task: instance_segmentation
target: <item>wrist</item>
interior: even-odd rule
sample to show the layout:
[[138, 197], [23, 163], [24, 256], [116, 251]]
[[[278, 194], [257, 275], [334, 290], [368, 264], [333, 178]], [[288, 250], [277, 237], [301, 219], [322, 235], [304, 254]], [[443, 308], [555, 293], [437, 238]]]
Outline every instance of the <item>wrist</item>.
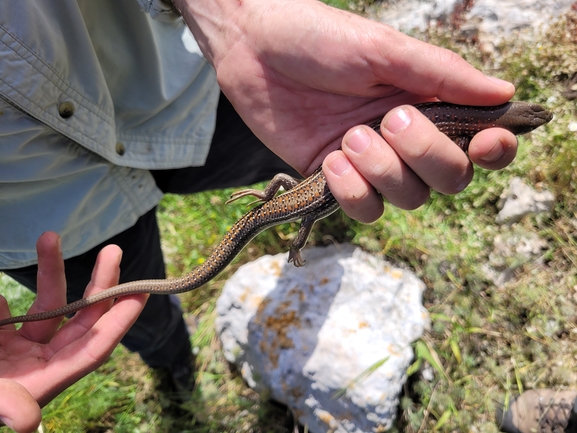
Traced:
[[207, 60], [216, 68], [222, 59], [230, 49], [233, 44], [241, 38], [240, 21], [246, 10], [249, 6], [243, 1], [231, 0], [214, 0], [208, 1], [186, 0], [173, 0], [174, 4], [189, 27]]

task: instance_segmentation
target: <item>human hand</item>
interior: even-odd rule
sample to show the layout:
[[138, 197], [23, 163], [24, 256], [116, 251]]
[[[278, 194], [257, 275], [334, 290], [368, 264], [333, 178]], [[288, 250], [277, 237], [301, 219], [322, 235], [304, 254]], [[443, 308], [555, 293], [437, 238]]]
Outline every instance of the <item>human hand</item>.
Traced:
[[[24, 323], [18, 331], [12, 324], [0, 329], [0, 420], [17, 432], [35, 431], [41, 420], [40, 408], [69, 386], [104, 363], [120, 340], [132, 325], [140, 313], [147, 299], [146, 294], [120, 298], [115, 304], [106, 302], [84, 309], [58, 329], [62, 319], [58, 318], [45, 321]], [[38, 263], [38, 296], [28, 313], [43, 312], [66, 304], [66, 284], [59, 237], [55, 233], [46, 232], [37, 241]], [[121, 251], [116, 245], [109, 245], [100, 252], [85, 294], [91, 294], [108, 288], [118, 283]], [[10, 313], [5, 299], [0, 296], [0, 318], [10, 317]]]
[[[375, 220], [382, 214], [383, 204], [377, 190], [391, 203], [406, 210], [416, 208], [427, 200], [431, 188], [447, 194], [458, 193], [470, 182], [473, 172], [471, 161], [485, 168], [496, 169], [506, 166], [515, 157], [517, 141], [513, 134], [500, 128], [480, 132], [470, 144], [468, 157], [447, 137], [413, 107], [406, 106], [390, 111], [397, 106], [439, 99], [457, 104], [497, 105], [507, 101], [515, 94], [513, 85], [484, 75], [454, 53], [416, 40], [400, 33], [387, 26], [325, 5], [315, 0], [212, 0], [208, 2], [177, 0], [176, 4], [205, 54], [215, 67], [220, 86], [248, 126], [271, 149], [303, 174], [309, 174], [322, 163], [329, 187], [345, 212], [354, 218], [366, 222]], [[381, 126], [382, 137], [366, 126], [357, 126], [371, 121], [388, 112]]]

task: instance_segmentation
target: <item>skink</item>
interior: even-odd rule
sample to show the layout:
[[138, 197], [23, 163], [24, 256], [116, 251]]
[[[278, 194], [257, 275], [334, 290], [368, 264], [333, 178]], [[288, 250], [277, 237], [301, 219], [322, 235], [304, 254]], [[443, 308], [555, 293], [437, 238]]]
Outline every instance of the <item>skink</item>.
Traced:
[[[278, 224], [301, 220], [300, 229], [290, 248], [289, 261], [300, 267], [304, 264], [300, 254], [314, 223], [336, 211], [340, 207], [328, 187], [321, 166], [312, 175], [300, 182], [286, 175], [278, 174], [263, 191], [249, 189], [234, 193], [229, 201], [251, 195], [264, 202], [252, 209], [236, 222], [217, 245], [205, 262], [184, 276], [165, 280], [144, 280], [124, 283], [56, 309], [40, 313], [20, 316], [0, 320], [0, 327], [8, 324], [42, 320], [69, 315], [94, 304], [110, 299], [138, 293], [171, 294], [186, 292], [202, 286], [221, 272], [258, 233]], [[515, 134], [524, 134], [552, 120], [552, 114], [539, 105], [521, 102], [511, 102], [498, 106], [485, 107], [463, 106], [437, 102], [416, 105], [417, 109], [436, 125], [439, 130], [447, 135], [466, 153], [473, 136], [481, 130], [494, 127], [504, 128]], [[369, 124], [378, 133], [381, 119]], [[281, 187], [285, 189], [284, 193], [276, 195]]]

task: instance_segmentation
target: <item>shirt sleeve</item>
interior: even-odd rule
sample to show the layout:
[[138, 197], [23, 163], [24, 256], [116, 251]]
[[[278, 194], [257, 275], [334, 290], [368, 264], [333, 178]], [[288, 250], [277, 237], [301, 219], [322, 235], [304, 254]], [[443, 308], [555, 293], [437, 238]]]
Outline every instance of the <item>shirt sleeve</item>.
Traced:
[[169, 24], [153, 20], [134, 0], [105, 0], [93, 1], [61, 0], [57, 2], [0, 2], [0, 98], [89, 150], [119, 166], [144, 169], [169, 169], [203, 165], [209, 150], [215, 125], [219, 91], [214, 70], [204, 57], [189, 30], [182, 20]]

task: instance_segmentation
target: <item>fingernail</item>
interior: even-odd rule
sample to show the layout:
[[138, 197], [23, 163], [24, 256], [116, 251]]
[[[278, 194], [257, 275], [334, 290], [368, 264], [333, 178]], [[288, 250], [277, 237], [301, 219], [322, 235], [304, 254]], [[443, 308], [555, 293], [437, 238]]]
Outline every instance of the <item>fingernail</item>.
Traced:
[[490, 150], [482, 157], [479, 159], [485, 162], [490, 163], [494, 162], [498, 160], [503, 156], [505, 152], [504, 151], [503, 146], [500, 141], [496, 141], [498, 142], [493, 146], [494, 147]]
[[496, 77], [488, 76], [487, 78], [492, 82], [498, 85], [505, 87], [512, 87], [513, 85], [513, 84], [509, 82]]
[[351, 169], [351, 165], [349, 161], [342, 155], [337, 155], [333, 157], [327, 161], [327, 165], [331, 172], [337, 176], [340, 177], [346, 173]]
[[410, 113], [404, 109], [400, 108], [394, 110], [385, 117], [384, 126], [388, 131], [394, 134], [398, 133], [410, 125], [411, 121]]
[[466, 187], [469, 185], [469, 181], [466, 181], [461, 183], [456, 186], [456, 193], [459, 193], [466, 189]]
[[367, 132], [364, 127], [359, 127], [349, 135], [347, 137], [345, 141], [346, 146], [353, 151], [358, 154], [362, 153], [371, 143], [371, 137]]
[[9, 418], [5, 416], [0, 416], [0, 422], [1, 422], [6, 426], [12, 429], [13, 422], [12, 419]]

